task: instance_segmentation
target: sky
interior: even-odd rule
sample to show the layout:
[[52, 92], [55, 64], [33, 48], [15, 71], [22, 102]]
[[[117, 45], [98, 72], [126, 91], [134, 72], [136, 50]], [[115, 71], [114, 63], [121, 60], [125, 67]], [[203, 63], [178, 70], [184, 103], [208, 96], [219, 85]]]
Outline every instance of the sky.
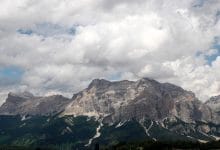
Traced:
[[112, 81], [119, 80], [137, 80], [144, 77], [152, 78], [161, 82], [169, 82], [180, 86], [187, 90], [193, 91], [200, 100], [205, 101], [211, 96], [220, 95], [220, 0], [214, 0], [108, 0], [19, 0], [15, 1], [9, 0], [0, 0], [0, 104], [4, 101], [9, 91], [16, 92], [29, 91], [37, 95], [63, 94], [64, 96], [71, 97], [74, 93], [79, 91], [86, 87], [92, 79], [99, 78], [107, 79]]

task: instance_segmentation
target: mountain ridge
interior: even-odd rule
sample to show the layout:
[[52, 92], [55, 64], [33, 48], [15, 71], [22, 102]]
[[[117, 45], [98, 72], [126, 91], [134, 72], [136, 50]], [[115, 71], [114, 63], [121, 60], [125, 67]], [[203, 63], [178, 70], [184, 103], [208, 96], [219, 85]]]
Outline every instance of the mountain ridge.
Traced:
[[[31, 93], [26, 91], [22, 93], [14, 93], [10, 92], [6, 101], [0, 108], [0, 114], [3, 114], [9, 109], [14, 112], [12, 114], [28, 114], [31, 108], [27, 109], [24, 107], [37, 107], [36, 105], [42, 106], [47, 104], [50, 105], [51, 109], [50, 113], [39, 112], [32, 112], [29, 114], [34, 114], [47, 115], [53, 112], [58, 113], [62, 112], [63, 115], [86, 115], [91, 116], [100, 117], [100, 115], [108, 116], [114, 113], [117, 113], [117, 109], [125, 109], [121, 111], [129, 112], [126, 107], [129, 107], [135, 111], [137, 107], [142, 108], [142, 112], [147, 111], [144, 109], [153, 109], [140, 116], [134, 114], [130, 114], [130, 115], [139, 119], [145, 118], [149, 118], [157, 120], [163, 119], [167, 117], [179, 117], [186, 122], [195, 121], [196, 118], [201, 121], [205, 121], [209, 122], [213, 119], [212, 112], [213, 107], [207, 103], [203, 103], [197, 99], [194, 93], [190, 91], [187, 91], [180, 87], [170, 83], [161, 83], [153, 79], [147, 78], [143, 78], [136, 81], [123, 80], [121, 81], [109, 81], [105, 79], [96, 79], [92, 80], [88, 87], [81, 91], [77, 93], [73, 94], [72, 98], [67, 98], [60, 95], [55, 95], [43, 97], [43, 96], [36, 97]], [[63, 103], [59, 106], [63, 109], [59, 109], [53, 104], [55, 98], [57, 100], [56, 104]], [[196, 112], [187, 112], [191, 114], [186, 114], [185, 107], [191, 107], [189, 108]], [[147, 114], [152, 114], [151, 116], [147, 116]], [[56, 107], [54, 111], [52, 107]], [[142, 105], [138, 106], [139, 102]], [[114, 121], [115, 118], [110, 118]], [[27, 113], [23, 112], [26, 110]], [[122, 115], [127, 115], [125, 114], [119, 114]], [[102, 105], [100, 107], [97, 105]], [[104, 108], [106, 110], [101, 110]], [[9, 112], [5, 114], [10, 114]], [[87, 109], [87, 105], [89, 105]], [[132, 106], [136, 106], [135, 108]], [[21, 109], [20, 111], [17, 109]], [[155, 113], [160, 112], [157, 114]]]
[[[83, 90], [74, 94], [72, 98], [66, 98], [61, 95], [56, 95], [44, 97], [37, 97], [28, 92], [20, 93], [9, 93], [5, 103], [0, 108], [0, 120], [6, 120], [6, 124], [10, 119], [9, 127], [5, 126], [0, 133], [0, 137], [5, 137], [4, 133], [11, 133], [15, 134], [18, 127], [20, 133], [24, 133], [21, 136], [28, 137], [32, 134], [33, 127], [39, 129], [34, 140], [40, 141], [43, 136], [50, 143], [51, 137], [57, 138], [64, 138], [63, 142], [70, 141], [69, 138], [78, 137], [82, 137], [78, 134], [85, 134], [89, 129], [91, 132], [89, 136], [77, 139], [81, 146], [88, 147], [96, 142], [105, 143], [113, 141], [134, 140], [140, 137], [144, 139], [157, 140], [186, 140], [204, 142], [220, 139], [220, 119], [218, 111], [213, 110], [208, 100], [206, 103], [200, 102], [193, 92], [185, 90], [180, 87], [170, 83], [161, 83], [155, 80], [146, 78], [135, 81], [130, 81], [126, 80], [113, 82], [103, 79], [95, 79]], [[44, 121], [40, 124], [34, 120]], [[86, 123], [86, 128], [80, 125]], [[17, 123], [15, 130], [12, 126]], [[12, 142], [13, 138], [6, 142]], [[21, 141], [18, 136], [16, 140]], [[136, 132], [137, 136], [132, 137]], [[112, 138], [108, 139], [110, 135]], [[76, 133], [77, 130], [81, 131]], [[212, 98], [210, 101], [213, 102]]]
[[205, 103], [206, 104], [212, 108], [215, 112], [219, 112], [220, 110], [220, 95], [216, 96], [214, 96], [207, 100]]
[[[155, 80], [147, 78], [144, 78], [137, 81], [126, 81], [128, 80], [113, 82], [101, 79], [97, 79], [93, 80], [89, 86], [78, 94], [74, 95], [72, 102], [68, 105], [64, 111], [63, 115], [89, 115], [98, 117], [99, 116], [108, 116], [114, 114], [118, 114], [113, 116], [112, 120], [119, 121], [121, 118], [118, 116], [133, 116], [139, 120], [145, 117], [151, 119], [160, 120], [166, 118], [166, 117], [177, 116], [188, 122], [193, 121], [198, 117], [199, 121], [200, 120], [210, 121], [212, 117], [209, 107], [205, 105], [196, 98], [194, 93], [187, 91], [182, 88], [172, 84], [168, 83], [160, 83]], [[185, 109], [187, 107], [192, 107], [191, 109], [195, 110], [195, 113], [191, 112], [185, 113], [181, 108]], [[130, 111], [128, 110], [132, 108], [132, 112], [137, 111], [140, 115], [131, 113], [125, 114]], [[145, 108], [152, 109], [146, 112]], [[124, 120], [128, 120], [129, 118], [124, 117]], [[151, 114], [151, 117], [146, 115]], [[119, 109], [122, 112], [118, 112]], [[201, 112], [205, 111], [206, 113]], [[186, 107], [183, 105], [187, 105]], [[199, 109], [203, 109], [202, 111]], [[144, 114], [140, 113], [144, 112]]]
[[55, 95], [43, 97], [41, 96], [35, 96], [31, 93], [27, 92], [19, 93], [14, 93], [10, 92], [5, 102], [5, 103], [2, 104], [0, 108], [0, 114], [3, 115], [50, 115], [55, 114], [63, 110], [63, 108], [65, 105], [71, 99], [66, 98], [61, 95]]

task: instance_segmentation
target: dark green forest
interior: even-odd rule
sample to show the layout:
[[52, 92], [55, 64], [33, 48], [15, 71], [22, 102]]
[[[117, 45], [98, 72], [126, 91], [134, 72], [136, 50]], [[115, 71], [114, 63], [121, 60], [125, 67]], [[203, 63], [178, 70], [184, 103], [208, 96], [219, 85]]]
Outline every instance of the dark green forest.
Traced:
[[[160, 149], [220, 149], [220, 141], [212, 141], [204, 144], [191, 139], [169, 131], [169, 130], [159, 127], [158, 125], [152, 126], [150, 133], [159, 141], [153, 141], [150, 137], [146, 135], [144, 130], [141, 126], [137, 121], [133, 120], [126, 122], [123, 126], [117, 127], [117, 124], [111, 125], [113, 126], [104, 125], [100, 131], [101, 133], [100, 137], [93, 140], [93, 141], [89, 147], [85, 146], [92, 137], [96, 134], [96, 130], [100, 123], [93, 118], [89, 118], [84, 116], [78, 117], [69, 116], [61, 117], [53, 117], [33, 116], [23, 121], [20, 116], [0, 116], [0, 150], [78, 150], [128, 150], [137, 150]], [[193, 134], [201, 139], [207, 140], [205, 138], [196, 132]], [[146, 126], [149, 126], [150, 121], [145, 121]], [[172, 126], [176, 126], [173, 123]]]
[[[118, 144], [109, 146], [102, 145], [97, 143], [91, 147], [89, 148], [85, 148], [85, 150], [131, 150], [144, 150], [155, 149], [166, 150], [185, 149], [207, 150], [212, 149], [220, 149], [220, 141], [212, 141], [207, 143], [191, 142], [187, 141], [187, 142], [182, 141], [170, 142], [155, 141], [147, 140], [148, 141], [144, 141], [124, 142], [119, 142]], [[75, 150], [78, 148], [71, 147], [71, 144], [67, 144], [65, 145], [52, 145], [41, 147], [36, 147], [38, 146], [32, 147], [12, 146], [0, 146], [0, 150]], [[78, 149], [81, 150], [81, 149], [82, 148]]]

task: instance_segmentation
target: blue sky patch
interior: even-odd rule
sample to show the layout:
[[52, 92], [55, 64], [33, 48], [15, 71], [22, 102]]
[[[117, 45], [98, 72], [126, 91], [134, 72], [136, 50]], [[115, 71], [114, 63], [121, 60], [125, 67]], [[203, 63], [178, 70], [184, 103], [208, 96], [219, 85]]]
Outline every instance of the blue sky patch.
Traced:
[[211, 67], [213, 60], [214, 62], [219, 55], [220, 57], [220, 51], [219, 49], [217, 53], [210, 56], [207, 56], [206, 54], [205, 58], [207, 61], [208, 65], [210, 65]]
[[196, 54], [196, 57], [200, 57], [200, 56], [204, 57], [207, 62], [208, 65], [211, 66], [212, 66], [212, 62], [213, 62], [218, 58], [216, 57], [220, 56], [220, 37], [215, 37], [214, 39], [213, 46], [210, 48], [217, 51], [215, 52], [211, 55], [206, 54], [200, 51], [199, 50]]
[[22, 76], [24, 73], [24, 72], [21, 68], [15, 67], [2, 67], [4, 68], [0, 68], [0, 84], [3, 85], [9, 85], [17, 83], [21, 80]]
[[220, 38], [219, 37], [215, 37], [214, 43], [212, 49], [216, 49], [217, 51], [218, 52], [212, 55], [206, 55], [205, 58], [210, 66], [211, 66], [213, 61], [215, 61], [218, 56], [220, 56], [220, 42], [219, 44]]
[[17, 32], [21, 34], [31, 35], [33, 32], [32, 30], [28, 29], [18, 29]]
[[119, 73], [112, 74], [109, 78], [109, 80], [114, 80], [112, 81], [119, 80], [121, 79], [121, 72], [117, 72]]
[[53, 36], [70, 35], [75, 35], [76, 29], [76, 27], [75, 26], [69, 27], [65, 27], [57, 24], [47, 23], [43, 23], [39, 24], [35, 24], [32, 28], [22, 28], [17, 30], [18, 33], [28, 35], [36, 34], [39, 35], [46, 37]]
[[206, 0], [196, 0], [194, 5], [192, 6], [195, 7], [202, 7], [204, 5], [205, 1]]

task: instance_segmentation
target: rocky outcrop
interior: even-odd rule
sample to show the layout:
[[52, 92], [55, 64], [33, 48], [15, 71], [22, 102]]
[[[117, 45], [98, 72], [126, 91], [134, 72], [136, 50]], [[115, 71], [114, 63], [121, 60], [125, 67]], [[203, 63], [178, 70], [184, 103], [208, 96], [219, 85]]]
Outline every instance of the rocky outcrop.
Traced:
[[160, 121], [169, 118], [175, 117], [185, 122], [190, 123], [197, 121], [212, 122], [218, 123], [218, 115], [210, 110], [211, 102], [215, 102], [214, 100], [210, 100], [209, 106], [199, 101], [192, 92], [183, 89], [175, 85], [168, 83], [161, 83], [149, 78], [144, 78], [137, 81], [130, 81], [126, 80], [122, 81], [112, 82], [102, 79], [96, 79], [91, 82], [87, 88], [80, 92], [75, 94], [71, 100], [60, 95], [57, 95], [45, 97], [37, 97], [30, 93], [26, 92], [17, 94], [15, 93], [9, 93], [5, 103], [0, 108], [0, 114], [9, 115], [14, 115], [19, 114], [24, 115], [28, 114], [33, 115], [52, 115], [56, 113], [62, 112], [62, 115], [87, 116], [93, 116], [102, 120], [107, 123], [112, 123], [134, 119], [138, 120], [142, 120], [145, 118], [156, 121]]
[[155, 120], [162, 120], [168, 117], [176, 117], [186, 122], [203, 121], [211, 122], [213, 117], [211, 109], [206, 105], [199, 101], [192, 92], [184, 90], [180, 87], [167, 83], [160, 83], [154, 80], [148, 78], [144, 78], [135, 82], [124, 80], [126, 81], [111, 82], [106, 80], [100, 79], [96, 79], [92, 81], [90, 85], [86, 89], [79, 93], [74, 95], [71, 102], [65, 109], [62, 115], [73, 115], [77, 116], [82, 115], [93, 116], [104, 119], [104, 121], [109, 123], [121, 121], [129, 120], [133, 118], [140, 120], [144, 118]]
[[213, 119], [213, 123], [214, 122], [218, 124], [220, 123], [220, 95], [218, 96], [214, 96], [210, 98], [210, 99], [205, 102], [206, 105], [210, 107], [213, 111], [213, 117], [214, 115]]
[[[112, 128], [112, 131], [115, 132], [127, 125], [132, 124], [131, 128], [135, 128], [146, 133], [139, 134], [154, 140], [164, 140], [164, 134], [168, 138], [172, 137], [179, 140], [183, 139], [198, 140], [205, 142], [212, 140], [216, 140], [220, 139], [220, 122], [219, 107], [220, 102], [219, 97], [214, 97], [205, 103], [199, 101], [193, 93], [175, 85], [168, 83], [161, 83], [148, 78], [144, 78], [137, 81], [130, 81], [126, 80], [122, 81], [112, 82], [102, 79], [96, 79], [91, 82], [87, 88], [78, 93], [74, 94], [71, 100], [60, 95], [57, 95], [45, 97], [37, 97], [32, 94], [27, 92], [21, 93], [9, 93], [5, 103], [0, 108], [0, 115], [21, 115], [22, 117], [21, 121], [23, 121], [26, 115], [30, 115], [39, 117], [44, 116], [57, 118], [53, 115], [59, 113], [58, 118], [67, 118], [65, 117], [79, 118], [86, 115], [87, 121], [96, 118], [96, 122], [101, 125], [96, 129], [96, 133], [91, 138], [89, 144], [91, 144], [94, 138], [99, 138], [99, 134], [103, 134], [103, 130]], [[61, 135], [71, 133], [71, 130], [64, 123], [64, 130], [62, 130]], [[66, 121], [71, 125], [73, 125], [72, 121]], [[159, 130], [161, 134], [157, 134]]]
[[53, 114], [61, 112], [64, 108], [70, 101], [69, 99], [64, 97], [60, 95], [56, 95], [45, 97], [35, 97], [33, 94], [26, 92], [22, 93], [9, 93], [5, 103], [0, 107], [0, 114], [3, 115], [18, 115], [16, 114], [23, 115], [53, 115]]
[[205, 102], [205, 104], [206, 104], [212, 108], [212, 110], [218, 113], [219, 112], [220, 114], [220, 95], [216, 96], [214, 96], [210, 98], [210, 99]]

